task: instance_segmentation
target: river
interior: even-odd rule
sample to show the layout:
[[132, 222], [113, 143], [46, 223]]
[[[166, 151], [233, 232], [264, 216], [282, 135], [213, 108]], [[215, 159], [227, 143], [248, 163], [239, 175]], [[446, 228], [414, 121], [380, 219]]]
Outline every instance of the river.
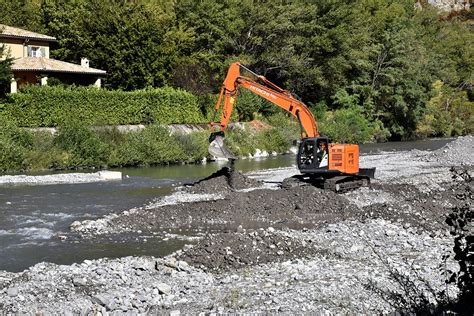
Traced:
[[[15, 272], [21, 271], [39, 262], [46, 261], [61, 264], [69, 264], [87, 259], [93, 259], [103, 257], [118, 257], [132, 255], [144, 255], [163, 256], [182, 247], [184, 241], [151, 239], [146, 242], [141, 239], [130, 238], [126, 242], [107, 239], [92, 241], [61, 241], [53, 236], [67, 232], [72, 221], [98, 218], [109, 213], [117, 213], [145, 204], [158, 197], [170, 194], [176, 186], [208, 176], [222, 167], [223, 162], [192, 165], [180, 165], [140, 168], [130, 168], [118, 169], [124, 176], [122, 181], [101, 182], [80, 184], [67, 184], [32, 186], [0, 186], [0, 269]], [[453, 139], [437, 139], [411, 142], [394, 142], [362, 145], [360, 149], [362, 154], [371, 154], [381, 152], [415, 149], [424, 150], [434, 150], [440, 148]], [[282, 156], [237, 160], [236, 169], [245, 172], [264, 169], [293, 166], [296, 158], [292, 155], [280, 155]]]

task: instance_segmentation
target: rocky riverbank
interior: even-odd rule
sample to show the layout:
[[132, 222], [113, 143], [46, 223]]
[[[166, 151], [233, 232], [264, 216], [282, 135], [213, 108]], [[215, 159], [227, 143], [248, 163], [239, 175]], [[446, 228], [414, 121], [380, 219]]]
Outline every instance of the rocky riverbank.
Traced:
[[474, 145], [473, 137], [462, 137], [437, 152], [416, 151], [379, 154], [361, 157], [362, 167], [377, 167], [376, 179], [371, 185], [342, 195], [309, 186], [283, 189], [279, 185], [283, 179], [297, 172], [295, 168], [274, 169], [243, 175], [239, 174], [231, 180], [224, 174], [207, 179], [194, 186], [182, 188], [172, 196], [119, 214], [112, 214], [98, 220], [74, 223], [62, 242], [100, 242], [100, 238], [118, 238], [132, 234], [152, 238], [173, 238], [177, 233], [190, 241], [184, 248], [165, 258], [141, 257], [89, 260], [68, 266], [40, 263], [20, 273], [0, 272], [0, 309], [6, 313], [83, 314], [138, 314], [155, 313], [176, 315], [180, 313], [281, 312], [361, 313], [366, 314], [385, 313], [435, 305], [444, 290], [451, 299], [457, 296], [457, 288], [444, 283], [443, 269], [457, 270], [457, 264], [452, 259], [442, 260], [442, 256], [450, 252], [453, 242], [444, 220], [450, 208], [459, 204], [449, 169], [453, 165], [462, 167], [472, 173]]

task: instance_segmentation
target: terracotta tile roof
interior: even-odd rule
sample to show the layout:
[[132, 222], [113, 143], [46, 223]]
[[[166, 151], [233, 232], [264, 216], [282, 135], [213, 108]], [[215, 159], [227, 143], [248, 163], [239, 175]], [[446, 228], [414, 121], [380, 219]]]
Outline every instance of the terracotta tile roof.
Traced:
[[38, 40], [51, 41], [56, 41], [56, 38], [54, 37], [38, 33], [33, 32], [18, 28], [0, 24], [0, 37], [15, 38], [34, 39]]
[[83, 67], [80, 65], [75, 64], [47, 58], [43, 57], [23, 57], [14, 60], [12, 67], [11, 66], [12, 71], [38, 71], [48, 73], [48, 72], [67, 73], [77, 73], [88, 74], [105, 75], [106, 71], [98, 69], [87, 67]]

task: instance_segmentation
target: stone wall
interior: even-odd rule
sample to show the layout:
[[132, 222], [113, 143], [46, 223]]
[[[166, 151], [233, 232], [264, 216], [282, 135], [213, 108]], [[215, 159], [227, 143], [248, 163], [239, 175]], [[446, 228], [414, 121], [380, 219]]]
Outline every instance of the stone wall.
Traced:
[[454, 11], [469, 10], [471, 4], [474, 4], [474, 1], [470, 0], [428, 0], [428, 3], [438, 8], [443, 11]]

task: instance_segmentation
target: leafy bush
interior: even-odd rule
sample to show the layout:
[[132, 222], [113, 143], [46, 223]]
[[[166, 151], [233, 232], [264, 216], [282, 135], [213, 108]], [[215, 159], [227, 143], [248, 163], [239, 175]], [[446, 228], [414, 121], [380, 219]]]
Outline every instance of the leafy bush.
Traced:
[[59, 127], [57, 135], [54, 140], [54, 144], [65, 151], [65, 156], [63, 156], [61, 160], [55, 162], [58, 168], [63, 165], [69, 167], [93, 167], [102, 165], [107, 162], [110, 151], [109, 146], [100, 140], [96, 133], [95, 133], [82, 122], [75, 120], [69, 120]]
[[226, 131], [225, 143], [229, 150], [234, 154], [238, 156], [247, 156], [250, 154], [254, 155], [257, 148], [258, 148], [256, 144], [254, 135], [251, 132], [241, 128], [234, 128], [234, 129]]
[[88, 125], [110, 125], [152, 123], [166, 124], [177, 123], [204, 123], [208, 121], [200, 110], [197, 97], [185, 91], [168, 87], [135, 91], [131, 92], [102, 90], [92, 87], [34, 86], [27, 86], [18, 94], [10, 95], [10, 99], [0, 104], [0, 115], [15, 119], [20, 126], [30, 127], [51, 126], [58, 126], [70, 118], [74, 118]]
[[314, 104], [310, 103], [310, 109], [317, 121], [321, 121], [324, 120], [325, 116], [326, 113], [328, 109], [327, 105], [325, 101], [322, 101]]
[[54, 136], [50, 132], [46, 131], [36, 131], [32, 133], [33, 137], [33, 147], [29, 150], [28, 155], [28, 167], [33, 170], [50, 169], [63, 169], [68, 168], [68, 160], [64, 159], [69, 155], [66, 152], [54, 144]]
[[128, 166], [149, 165], [174, 163], [187, 160], [185, 152], [177, 136], [173, 135], [164, 127], [157, 125], [152, 125], [140, 131], [126, 134], [126, 139], [124, 144], [120, 144], [116, 149], [117, 151], [118, 163], [123, 166]]
[[270, 116], [262, 119], [272, 127], [270, 128], [261, 130], [256, 133], [255, 139], [257, 148], [272, 152], [283, 153], [287, 152], [296, 140], [300, 139], [300, 128], [297, 120], [285, 111], [278, 111]]
[[292, 139], [286, 131], [275, 127], [269, 129], [265, 129], [256, 134], [256, 144], [257, 148], [262, 149], [268, 152], [272, 152], [283, 153], [289, 150], [293, 143]]
[[362, 113], [362, 108], [358, 106], [355, 106], [350, 108], [344, 108], [329, 112], [326, 113], [325, 119], [321, 122], [320, 127], [321, 133], [327, 135], [335, 142], [350, 143], [360, 143], [370, 141], [372, 140], [377, 131], [383, 135], [386, 135], [378, 122], [370, 122]]
[[427, 103], [424, 114], [417, 125], [416, 133], [418, 137], [449, 136], [453, 136], [469, 134], [473, 132], [474, 120], [474, 102], [470, 101], [467, 92], [453, 89], [445, 86], [442, 82], [438, 80], [433, 85], [435, 95]]
[[269, 115], [276, 112], [277, 106], [273, 104], [259, 96], [247, 90], [241, 89], [239, 91], [235, 106], [238, 113], [238, 117], [240, 121], [249, 121], [255, 118], [255, 114], [257, 113], [265, 115]]
[[29, 166], [28, 157], [28, 153], [31, 149], [33, 145], [33, 134], [20, 128], [4, 118], [0, 117], [0, 171], [4, 171], [21, 170], [25, 169]]
[[189, 134], [178, 135], [177, 137], [180, 143], [183, 148], [187, 160], [194, 162], [199, 161], [208, 156], [208, 148], [209, 142], [208, 144], [209, 131], [203, 131], [201, 132], [196, 132]]

